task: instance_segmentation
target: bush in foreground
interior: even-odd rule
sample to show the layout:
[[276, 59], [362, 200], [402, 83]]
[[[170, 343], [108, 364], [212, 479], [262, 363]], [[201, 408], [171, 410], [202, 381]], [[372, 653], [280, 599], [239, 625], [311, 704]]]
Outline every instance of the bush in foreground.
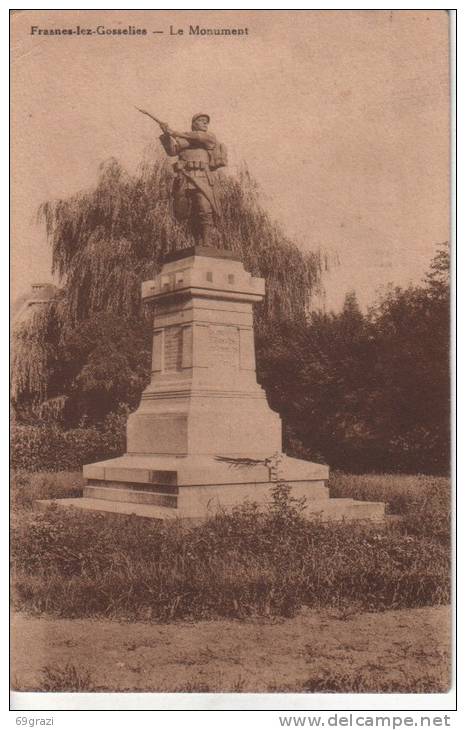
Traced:
[[39, 425], [26, 425], [14, 424], [11, 436], [11, 462], [13, 469], [28, 471], [46, 471], [50, 472], [79, 469], [85, 464], [119, 456], [125, 452], [127, 411], [110, 414], [99, 428], [95, 426], [70, 429], [65, 429], [53, 422], [46, 422]]
[[33, 507], [36, 500], [51, 499], [57, 499], [82, 496], [84, 480], [81, 472], [30, 472], [21, 470], [13, 473], [12, 477], [11, 504], [14, 510], [19, 510]]
[[344, 608], [351, 605], [366, 610], [419, 607], [447, 603], [449, 599], [450, 567], [448, 547], [434, 536], [407, 534], [406, 526], [377, 529], [373, 526], [311, 523], [301, 517], [296, 505], [284, 498], [286, 491], [275, 495], [275, 505], [267, 514], [260, 514], [256, 505], [248, 504], [229, 515], [220, 515], [199, 526], [189, 527], [178, 522], [158, 523], [131, 516], [114, 516], [52, 509], [40, 514], [23, 510], [20, 519], [14, 521], [12, 535], [16, 605], [22, 609], [71, 617], [100, 616], [165, 621], [179, 618], [240, 617], [252, 615], [293, 615], [303, 606]]
[[408, 535], [435, 539], [446, 546], [450, 544], [451, 520], [451, 483], [448, 477], [421, 475], [404, 475], [382, 474], [351, 475], [336, 471], [331, 473], [329, 485], [331, 497], [349, 497], [366, 501], [381, 501], [386, 503], [388, 514], [402, 516], [398, 527]]

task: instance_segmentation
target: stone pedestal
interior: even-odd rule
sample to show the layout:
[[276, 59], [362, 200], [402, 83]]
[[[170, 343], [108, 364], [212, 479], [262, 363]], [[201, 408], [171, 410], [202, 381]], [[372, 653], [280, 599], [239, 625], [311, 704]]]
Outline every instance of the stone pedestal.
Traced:
[[[175, 517], [202, 519], [221, 509], [228, 509], [247, 500], [266, 505], [271, 502], [271, 490], [278, 477], [270, 458], [282, 449], [281, 420], [269, 407], [263, 389], [257, 384], [253, 329], [253, 304], [261, 301], [265, 293], [264, 280], [250, 275], [232, 252], [196, 247], [176, 252], [166, 258], [160, 274], [142, 285], [142, 298], [154, 307], [153, 351], [151, 382], [142, 395], [140, 406], [127, 420], [127, 453], [122, 457], [84, 466], [86, 485], [83, 499], [61, 501], [83, 508], [126, 513], [164, 519]], [[384, 504], [355, 502], [351, 500], [330, 500], [325, 482], [328, 477], [328, 467], [288, 457], [282, 454], [279, 458], [279, 476], [291, 485], [293, 497], [306, 497], [308, 515], [325, 519], [383, 519]]]
[[257, 384], [256, 377], [252, 306], [264, 298], [264, 281], [247, 273], [239, 260], [229, 253], [198, 247], [177, 254], [167, 260], [156, 280], [143, 283], [143, 300], [155, 304], [151, 384], [143, 393], [139, 409], [128, 418], [128, 454], [249, 457], [264, 458], [281, 449], [281, 425], [279, 416], [268, 407], [264, 390]]

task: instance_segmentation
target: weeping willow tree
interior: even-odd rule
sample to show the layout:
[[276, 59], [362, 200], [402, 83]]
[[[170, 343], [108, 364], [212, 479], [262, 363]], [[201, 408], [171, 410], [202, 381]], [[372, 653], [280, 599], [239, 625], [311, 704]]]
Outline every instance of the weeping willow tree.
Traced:
[[[18, 327], [14, 336], [13, 369], [13, 401], [19, 404], [22, 399], [41, 403], [61, 397], [59, 372], [63, 348], [69, 334], [94, 317], [115, 315], [128, 321], [148, 321], [148, 314], [141, 305], [140, 286], [143, 280], [153, 278], [160, 269], [163, 257], [170, 252], [192, 246], [194, 242], [187, 229], [176, 221], [172, 213], [170, 192], [173, 180], [171, 165], [152, 153], [134, 176], [128, 174], [116, 159], [101, 164], [97, 186], [64, 199], [45, 202], [39, 209], [38, 220], [44, 223], [52, 251], [52, 270], [62, 284], [59, 294], [39, 312]], [[219, 189], [222, 214], [217, 236], [217, 245], [239, 253], [248, 271], [267, 280], [267, 296], [257, 315], [259, 324], [280, 320], [304, 320], [313, 294], [318, 290], [323, 262], [320, 252], [302, 253], [260, 206], [258, 188], [244, 167], [237, 177], [219, 175]]]

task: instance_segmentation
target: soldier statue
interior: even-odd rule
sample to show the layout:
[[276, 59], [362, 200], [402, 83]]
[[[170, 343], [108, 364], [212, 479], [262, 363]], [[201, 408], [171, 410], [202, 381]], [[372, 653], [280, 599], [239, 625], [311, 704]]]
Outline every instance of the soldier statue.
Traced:
[[216, 190], [214, 171], [227, 164], [227, 156], [225, 148], [208, 129], [210, 118], [205, 112], [193, 115], [190, 132], [179, 132], [172, 129], [165, 123], [161, 122], [147, 112], [143, 112], [159, 123], [163, 133], [159, 138], [166, 153], [171, 157], [177, 156], [178, 158], [173, 167], [176, 174], [173, 189], [174, 215], [179, 222], [187, 222], [190, 230], [197, 242], [205, 246], [212, 245], [212, 234], [219, 217], [219, 209]]

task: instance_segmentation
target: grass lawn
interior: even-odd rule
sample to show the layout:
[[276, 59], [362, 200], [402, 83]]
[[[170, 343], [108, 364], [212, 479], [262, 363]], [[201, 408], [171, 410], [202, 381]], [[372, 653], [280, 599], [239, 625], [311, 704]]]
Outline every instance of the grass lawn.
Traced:
[[14, 689], [28, 691], [240, 692], [446, 692], [450, 682], [450, 616], [447, 606], [380, 612], [376, 613], [305, 609], [293, 618], [227, 619], [197, 622], [145, 623], [134, 621], [122, 623], [107, 619], [85, 619], [39, 618], [18, 614], [13, 622], [12, 673]]
[[[17, 688], [94, 690], [138, 688], [145, 691], [382, 691], [446, 691], [449, 669], [450, 510], [449, 480], [440, 477], [384, 475], [334, 475], [330, 485], [332, 494], [386, 502], [399, 519], [385, 526], [318, 524], [304, 521], [292, 501], [281, 500], [264, 516], [252, 504], [198, 526], [168, 525], [139, 518], [50, 509], [44, 513], [32, 509], [33, 499], [78, 495], [82, 484], [79, 474], [35, 474], [17, 473], [12, 492], [12, 545], [14, 606], [18, 614], [14, 638], [18, 647], [15, 657]], [[109, 642], [101, 647], [109, 668], [105, 678], [90, 656], [100, 636]], [[28, 636], [30, 670], [21, 665], [21, 636]], [[186, 639], [184, 649], [174, 656], [180, 626]], [[230, 648], [247, 644], [252, 660]], [[142, 640], [145, 631], [157, 637], [146, 646]], [[167, 667], [173, 659], [174, 675], [167, 679]], [[211, 648], [205, 655], [195, 648], [205, 644]], [[152, 669], [144, 668], [147, 651]], [[230, 633], [232, 644], [223, 642]]]

